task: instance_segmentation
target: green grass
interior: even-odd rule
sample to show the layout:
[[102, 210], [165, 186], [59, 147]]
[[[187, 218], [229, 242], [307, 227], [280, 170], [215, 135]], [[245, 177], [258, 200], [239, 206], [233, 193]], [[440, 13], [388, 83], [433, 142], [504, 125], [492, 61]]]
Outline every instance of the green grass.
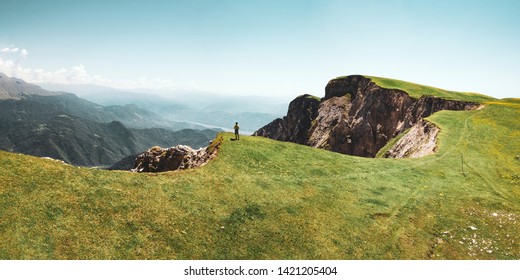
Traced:
[[[488, 103], [483, 110], [461, 112], [441, 111], [428, 118], [441, 128], [438, 153], [418, 159], [374, 159], [353, 157], [289, 143], [275, 141], [259, 137], [241, 137], [241, 141], [229, 141], [233, 134], [222, 134], [218, 158], [200, 169], [153, 174], [141, 174], [80, 168], [29, 156], [0, 152], [0, 259], [520, 259], [520, 128], [520, 102], [512, 100]], [[461, 172], [461, 154], [464, 161], [464, 176]]]
[[426, 95], [430, 95], [450, 100], [457, 100], [481, 103], [496, 100], [489, 96], [484, 95], [476, 93], [450, 91], [433, 87], [412, 83], [404, 81], [386, 78], [377, 77], [369, 76], [365, 76], [381, 87], [393, 89], [397, 89], [402, 90], [406, 92], [411, 96], [417, 98]]

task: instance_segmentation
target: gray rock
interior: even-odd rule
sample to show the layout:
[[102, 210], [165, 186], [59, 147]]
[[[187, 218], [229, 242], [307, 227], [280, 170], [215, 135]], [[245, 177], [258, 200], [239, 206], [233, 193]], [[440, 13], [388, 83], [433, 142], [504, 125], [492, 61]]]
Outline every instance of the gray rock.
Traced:
[[416, 158], [435, 153], [437, 149], [436, 138], [439, 131], [439, 128], [433, 124], [424, 120], [422, 120], [416, 124], [389, 150], [382, 157], [391, 158]]
[[169, 148], [162, 148], [157, 146], [150, 149], [137, 157], [132, 172], [161, 172], [193, 168], [202, 166], [208, 162], [211, 159], [215, 157], [218, 149], [216, 148], [210, 149], [209, 146], [195, 150], [188, 146], [180, 145]]

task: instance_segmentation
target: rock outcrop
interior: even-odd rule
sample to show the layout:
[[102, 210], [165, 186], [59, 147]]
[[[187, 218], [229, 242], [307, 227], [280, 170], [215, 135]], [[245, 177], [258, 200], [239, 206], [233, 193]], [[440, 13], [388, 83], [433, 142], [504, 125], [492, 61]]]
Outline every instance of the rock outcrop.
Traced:
[[377, 153], [388, 141], [428, 116], [440, 110], [468, 110], [478, 108], [478, 103], [448, 100], [431, 96], [424, 96], [418, 99], [401, 90], [383, 88], [372, 82], [370, 78], [358, 75], [354, 75], [330, 80], [325, 89], [325, 96], [320, 100], [307, 95], [299, 96], [290, 103], [287, 116], [281, 119], [277, 119], [255, 132], [254, 135], [267, 137], [272, 139], [297, 143], [346, 154], [367, 157], [374, 157]]
[[437, 149], [436, 138], [439, 131], [439, 128], [433, 124], [424, 120], [422, 120], [416, 124], [400, 139], [395, 144], [392, 148], [384, 153], [382, 157], [389, 158], [416, 158], [435, 153]]
[[193, 168], [199, 167], [204, 165], [216, 156], [222, 139], [218, 136], [209, 146], [195, 150], [188, 146], [180, 145], [169, 148], [154, 147], [136, 157], [134, 167], [131, 171], [136, 172], [161, 172]]
[[203, 148], [196, 150], [184, 145], [181, 145], [169, 148], [165, 148], [155, 147], [138, 156], [136, 160], [132, 171], [137, 172], [160, 172], [171, 171], [181, 169], [186, 169], [200, 166], [207, 161], [208, 155], [205, 149]]

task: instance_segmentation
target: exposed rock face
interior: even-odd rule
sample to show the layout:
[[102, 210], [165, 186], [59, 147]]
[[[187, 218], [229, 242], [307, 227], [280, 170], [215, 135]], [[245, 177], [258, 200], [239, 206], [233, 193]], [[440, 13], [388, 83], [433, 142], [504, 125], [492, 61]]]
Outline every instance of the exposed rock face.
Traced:
[[145, 152], [137, 157], [134, 164], [133, 172], [161, 172], [193, 168], [201, 166], [207, 163], [211, 159], [215, 157], [217, 152], [217, 147], [207, 147], [196, 150], [193, 149], [188, 146], [179, 145], [174, 147], [168, 148], [154, 147]]
[[436, 142], [436, 137], [439, 131], [439, 128], [433, 124], [424, 120], [421, 120], [416, 124], [389, 150], [382, 157], [391, 158], [416, 158], [435, 153], [437, 149]]
[[279, 118], [258, 130], [255, 134], [273, 139], [293, 142], [301, 144], [307, 144], [308, 136], [308, 131], [311, 129], [313, 120], [317, 117], [319, 104], [320, 104], [319, 98], [306, 94], [298, 97], [290, 103], [287, 115], [281, 119]]
[[418, 99], [411, 97], [404, 91], [393, 89], [382, 88], [364, 76], [355, 75], [331, 80], [327, 85], [325, 91], [325, 96], [319, 101], [307, 95], [301, 96], [292, 101], [286, 117], [276, 120], [257, 131], [254, 135], [267, 137], [278, 140], [298, 143], [346, 154], [367, 157], [374, 157], [381, 148], [391, 139], [420, 121], [424, 118], [440, 110], [468, 110], [477, 108], [478, 104], [469, 102], [453, 101], [430, 96], [424, 96]]

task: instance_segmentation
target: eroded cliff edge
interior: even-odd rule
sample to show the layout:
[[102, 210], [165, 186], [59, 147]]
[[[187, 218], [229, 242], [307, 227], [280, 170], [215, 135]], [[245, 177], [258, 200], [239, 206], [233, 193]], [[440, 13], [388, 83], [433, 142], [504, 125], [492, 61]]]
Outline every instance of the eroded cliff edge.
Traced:
[[272, 139], [297, 143], [350, 155], [369, 157], [374, 157], [381, 148], [391, 139], [418, 123], [424, 118], [440, 110], [470, 110], [478, 108], [479, 103], [452, 100], [448, 100], [432, 96], [412, 97], [405, 91], [380, 87], [369, 78], [359, 75], [353, 75], [330, 80], [325, 89], [325, 95], [322, 99], [307, 95], [299, 96], [290, 103], [287, 116], [277, 119], [256, 131], [254, 135], [267, 137]]

